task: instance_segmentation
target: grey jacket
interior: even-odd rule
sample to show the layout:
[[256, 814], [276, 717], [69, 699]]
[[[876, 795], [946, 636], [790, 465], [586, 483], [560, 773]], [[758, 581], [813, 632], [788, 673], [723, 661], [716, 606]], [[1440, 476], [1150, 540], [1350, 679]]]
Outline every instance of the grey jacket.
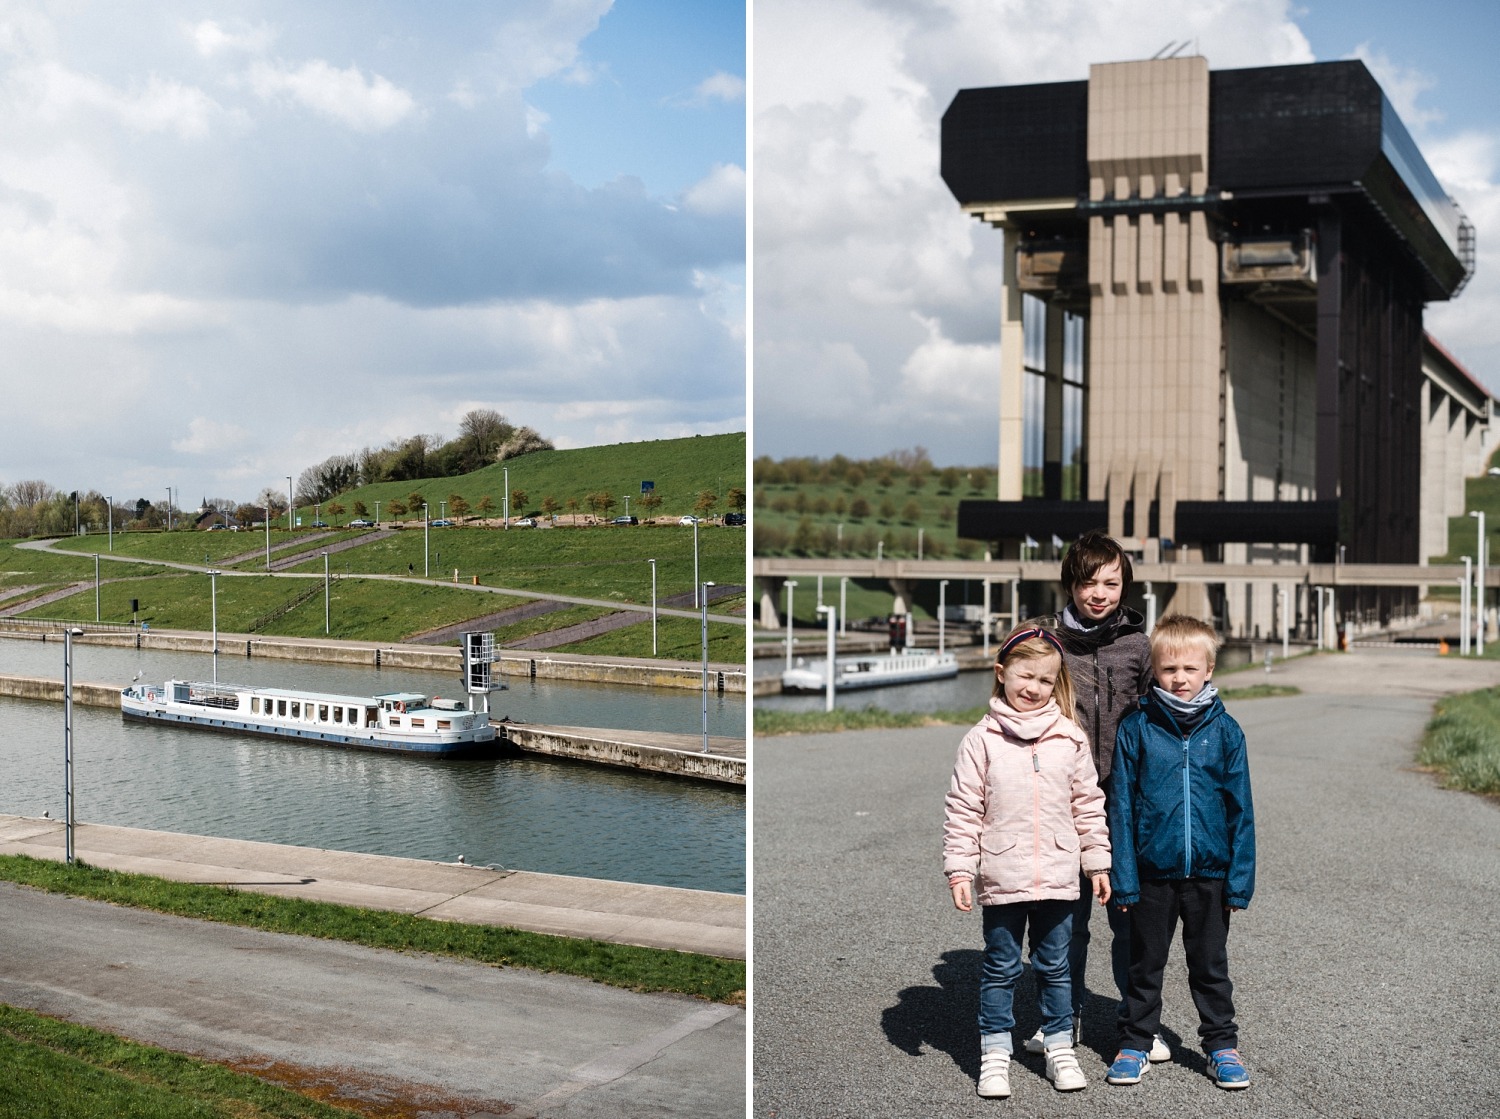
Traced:
[[1043, 626], [1054, 632], [1063, 648], [1074, 691], [1077, 723], [1088, 734], [1100, 782], [1107, 792], [1112, 765], [1116, 732], [1120, 720], [1134, 708], [1138, 698], [1148, 692], [1153, 680], [1149, 639], [1144, 632], [1144, 618], [1137, 612], [1122, 606], [1109, 620], [1087, 633], [1066, 626], [1060, 612], [1025, 621], [1026, 626]]

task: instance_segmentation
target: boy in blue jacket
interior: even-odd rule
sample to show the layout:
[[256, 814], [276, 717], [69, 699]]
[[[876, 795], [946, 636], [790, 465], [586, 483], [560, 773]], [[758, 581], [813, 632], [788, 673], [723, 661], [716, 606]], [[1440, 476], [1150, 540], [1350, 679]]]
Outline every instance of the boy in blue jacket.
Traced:
[[1181, 921], [1190, 989], [1200, 1017], [1199, 1035], [1216, 1085], [1230, 1090], [1248, 1087], [1251, 1080], [1239, 1055], [1227, 953], [1230, 912], [1247, 908], [1254, 890], [1255, 852], [1253, 811], [1245, 739], [1241, 728], [1226, 712], [1211, 681], [1218, 640], [1208, 624], [1181, 614], [1164, 617], [1151, 635], [1151, 659], [1156, 685], [1118, 726], [1113, 759], [1113, 787], [1107, 810], [1113, 853], [1112, 885], [1115, 906], [1129, 914], [1131, 932], [1128, 983], [1121, 1023], [1121, 1048], [1106, 1077], [1108, 1084], [1137, 1084], [1149, 1067], [1147, 1055], [1160, 1026], [1162, 979], [1176, 925]]

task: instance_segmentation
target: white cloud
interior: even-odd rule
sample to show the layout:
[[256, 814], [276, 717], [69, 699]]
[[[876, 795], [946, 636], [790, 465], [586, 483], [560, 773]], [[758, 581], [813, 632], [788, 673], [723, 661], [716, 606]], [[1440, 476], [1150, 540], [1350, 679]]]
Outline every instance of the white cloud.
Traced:
[[1351, 57], [1364, 62], [1384, 91], [1404, 124], [1415, 133], [1442, 120], [1442, 112], [1420, 107], [1417, 102], [1421, 95], [1437, 86], [1436, 80], [1421, 71], [1399, 65], [1382, 52], [1373, 51], [1367, 42], [1356, 48]]
[[694, 90], [693, 100], [699, 103], [718, 101], [733, 103], [743, 101], [746, 90], [746, 84], [743, 78], [721, 71], [703, 80]]
[[197, 455], [230, 454], [239, 449], [249, 439], [249, 433], [242, 427], [232, 422], [196, 415], [188, 422], [186, 435], [171, 442], [172, 449], [184, 454]]
[[216, 21], [206, 20], [191, 27], [189, 32], [198, 53], [206, 58], [230, 52], [256, 54], [264, 52], [276, 39], [275, 32], [267, 24], [251, 25], [241, 23], [232, 28], [228, 28]]
[[690, 187], [684, 194], [682, 200], [684, 207], [690, 211], [710, 215], [743, 214], [746, 202], [746, 176], [743, 168], [736, 165], [715, 165], [707, 177]]
[[251, 86], [260, 97], [269, 100], [286, 96], [328, 118], [362, 132], [379, 132], [393, 127], [417, 113], [417, 103], [412, 95], [378, 74], [367, 80], [357, 65], [341, 70], [318, 58], [293, 69], [262, 62], [251, 67], [250, 76]]

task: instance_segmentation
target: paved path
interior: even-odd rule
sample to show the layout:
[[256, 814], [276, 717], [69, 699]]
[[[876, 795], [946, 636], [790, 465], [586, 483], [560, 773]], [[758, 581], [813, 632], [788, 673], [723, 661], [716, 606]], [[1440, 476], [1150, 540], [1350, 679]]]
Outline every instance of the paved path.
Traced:
[[[436, 863], [428, 861], [96, 824], [75, 824], [75, 856], [91, 865], [182, 881], [220, 884], [264, 893], [416, 914], [443, 920], [516, 927], [536, 932], [737, 958], [745, 957], [746, 900], [742, 895], [530, 872]], [[55, 859], [64, 858], [64, 824], [56, 820], [0, 815], [0, 853]]]
[[[1052, 1091], [1033, 1056], [1019, 1061], [1008, 1104], [976, 1098], [978, 918], [954, 912], [940, 873], [941, 801], [961, 730], [938, 728], [763, 739], [755, 744], [754, 1115], [763, 1119], [993, 1115], [1347, 1117], [1500, 1115], [1500, 1096], [1489, 1066], [1500, 989], [1500, 806], [1443, 788], [1411, 767], [1413, 752], [1436, 695], [1500, 683], [1500, 666], [1393, 649], [1303, 658], [1276, 667], [1270, 679], [1303, 687], [1303, 696], [1232, 703], [1248, 735], [1258, 820], [1259, 877], [1253, 908], [1235, 918], [1230, 948], [1244, 1052], [1256, 1083], [1243, 1093], [1220, 1092], [1206, 1079], [1178, 948], [1169, 971], [1164, 1024], [1177, 1056], [1135, 1088], [1109, 1088], [1102, 1077], [1116, 1046], [1111, 997], [1090, 995], [1080, 1055], [1090, 1088], [1067, 1096]], [[1090, 958], [1090, 990], [1110, 989], [1103, 952]], [[1036, 1025], [1028, 979], [1019, 1000], [1024, 1034]], [[1264, 674], [1241, 672], [1224, 682], [1249, 684]]]
[[679, 996], [641, 995], [578, 979], [223, 926], [51, 895], [0, 882], [0, 1001], [83, 1022], [146, 1042], [218, 1060], [300, 1087], [315, 1086], [373, 1114], [432, 1119], [507, 1117], [730, 1117], [744, 1114], [745, 1012]]

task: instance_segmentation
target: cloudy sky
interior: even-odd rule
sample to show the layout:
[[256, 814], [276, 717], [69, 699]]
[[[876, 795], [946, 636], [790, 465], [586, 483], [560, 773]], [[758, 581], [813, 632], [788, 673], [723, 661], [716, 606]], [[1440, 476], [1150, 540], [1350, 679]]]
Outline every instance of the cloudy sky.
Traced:
[[1491, 0], [1439, 0], [1419, 5], [1382, 0], [954, 0], [756, 0], [754, 8], [754, 438], [756, 454], [868, 456], [922, 444], [940, 465], [995, 462], [1001, 234], [964, 215], [938, 176], [940, 117], [959, 88], [1085, 79], [1089, 63], [1149, 58], [1168, 44], [1190, 39], [1213, 69], [1362, 58], [1380, 81], [1436, 173], [1478, 228], [1477, 274], [1457, 302], [1428, 307], [1427, 328], [1495, 392], [1500, 387], [1500, 70], [1492, 56], [1500, 35], [1500, 7]]
[[326, 457], [420, 432], [452, 436], [466, 410], [490, 406], [568, 446], [745, 429], [745, 15], [742, 3], [707, 0], [533, 0], [481, 3], [130, 0], [116, 4], [0, 0], [0, 377], [6, 421], [0, 445], [0, 485], [37, 477], [65, 490], [96, 488], [121, 500], [164, 497], [169, 484], [190, 507], [203, 495], [245, 499]]

